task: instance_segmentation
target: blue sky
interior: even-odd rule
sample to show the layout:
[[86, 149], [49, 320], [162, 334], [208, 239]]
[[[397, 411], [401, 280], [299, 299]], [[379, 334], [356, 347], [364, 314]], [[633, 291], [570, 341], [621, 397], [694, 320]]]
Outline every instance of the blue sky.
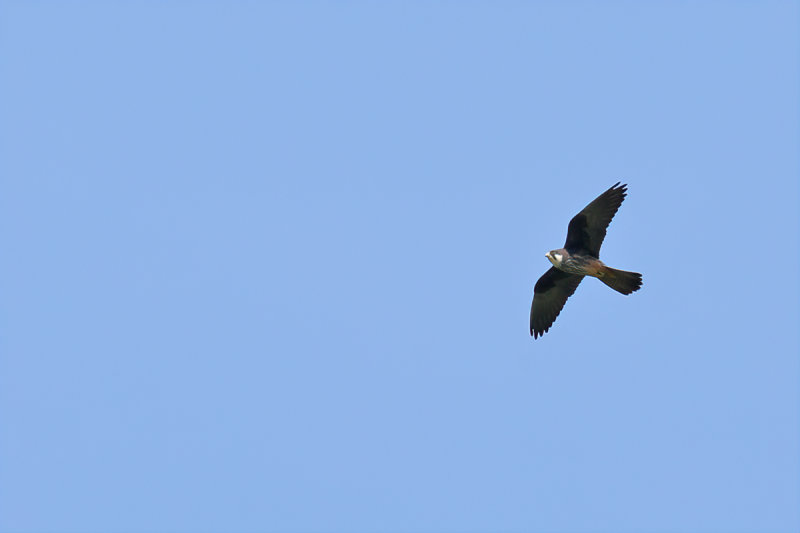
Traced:
[[[800, 529], [800, 367], [798, 363], [799, 4], [795, 2], [387, 2], [5, 2], [0, 3], [0, 530], [4, 532], [788, 532]], [[563, 245], [568, 219], [617, 180], [629, 183], [629, 195], [612, 224], [600, 256], [612, 266], [644, 273], [643, 290], [625, 298], [591, 278], [583, 283], [548, 334], [534, 342], [527, 329], [532, 285], [549, 266], [543, 253]]]

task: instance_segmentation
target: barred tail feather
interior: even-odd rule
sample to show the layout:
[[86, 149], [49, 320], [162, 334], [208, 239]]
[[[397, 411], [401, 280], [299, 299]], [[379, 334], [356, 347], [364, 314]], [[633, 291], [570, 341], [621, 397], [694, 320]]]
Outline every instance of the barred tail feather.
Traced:
[[619, 270], [605, 266], [599, 279], [604, 283], [613, 289], [625, 295], [627, 295], [638, 290], [642, 284], [642, 275], [638, 273]]

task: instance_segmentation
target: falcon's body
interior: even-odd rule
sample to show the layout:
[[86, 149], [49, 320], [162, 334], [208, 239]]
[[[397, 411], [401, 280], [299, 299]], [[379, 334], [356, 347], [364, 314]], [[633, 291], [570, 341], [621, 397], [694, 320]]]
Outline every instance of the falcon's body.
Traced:
[[600, 260], [589, 255], [570, 255], [568, 251], [564, 248], [549, 252], [545, 255], [555, 268], [568, 273], [600, 277], [604, 264]]
[[570, 221], [566, 243], [563, 248], [549, 252], [545, 255], [553, 265], [539, 280], [535, 285], [530, 320], [530, 333], [536, 338], [548, 331], [563, 307], [566, 301], [575, 291], [584, 276], [596, 277], [612, 288], [623, 294], [629, 294], [641, 288], [641, 274], [613, 269], [605, 265], [599, 258], [599, 250], [605, 236], [607, 228], [620, 206], [626, 195], [626, 186], [617, 183], [593, 201]]

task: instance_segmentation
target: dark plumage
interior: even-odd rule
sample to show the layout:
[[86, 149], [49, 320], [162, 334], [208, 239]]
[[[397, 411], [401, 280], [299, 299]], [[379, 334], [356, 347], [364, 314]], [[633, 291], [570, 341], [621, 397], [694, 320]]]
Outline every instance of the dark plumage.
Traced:
[[642, 283], [641, 274], [612, 269], [599, 260], [599, 251], [606, 234], [607, 228], [626, 196], [627, 186], [618, 182], [594, 200], [571, 220], [568, 227], [568, 233], [564, 248], [549, 252], [545, 255], [553, 265], [538, 281], [535, 286], [530, 318], [530, 334], [537, 338], [549, 330], [569, 297], [574, 293], [584, 276], [596, 277], [615, 290], [623, 294], [629, 294], [639, 289]]

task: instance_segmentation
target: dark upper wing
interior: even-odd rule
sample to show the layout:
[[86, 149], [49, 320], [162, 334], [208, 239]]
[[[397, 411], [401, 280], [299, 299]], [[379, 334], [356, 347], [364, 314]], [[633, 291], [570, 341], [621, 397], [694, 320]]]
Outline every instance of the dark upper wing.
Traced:
[[568, 233], [564, 248], [571, 253], [580, 252], [598, 257], [600, 248], [606, 234], [607, 228], [626, 196], [626, 185], [619, 182], [595, 199], [569, 222]]
[[535, 339], [547, 332], [559, 314], [568, 298], [573, 294], [584, 276], [564, 272], [552, 266], [537, 282], [534, 288], [534, 296], [531, 308], [530, 323], [530, 331]]

